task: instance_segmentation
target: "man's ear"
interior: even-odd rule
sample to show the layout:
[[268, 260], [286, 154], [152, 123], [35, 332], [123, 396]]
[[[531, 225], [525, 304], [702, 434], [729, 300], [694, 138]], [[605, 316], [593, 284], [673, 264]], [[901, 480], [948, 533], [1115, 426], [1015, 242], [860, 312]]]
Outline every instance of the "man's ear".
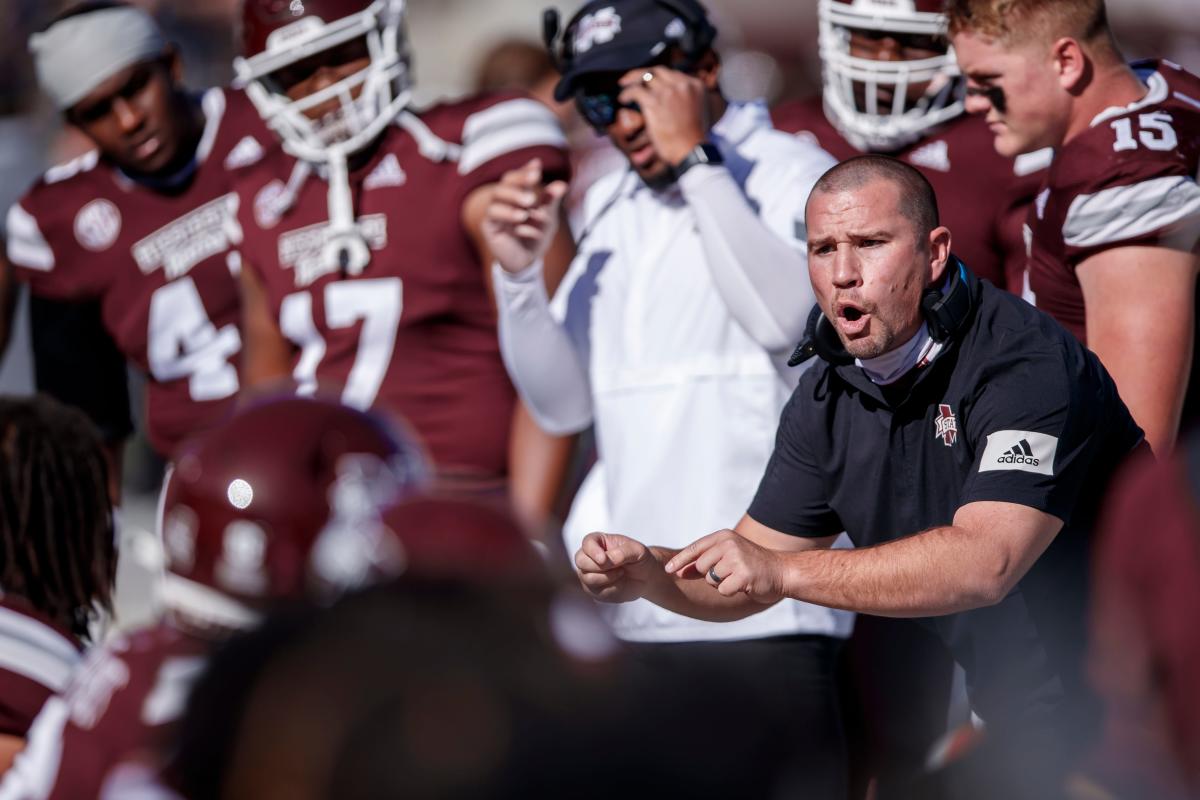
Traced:
[[1087, 84], [1091, 75], [1091, 63], [1081, 44], [1073, 37], [1062, 37], [1054, 42], [1051, 48], [1051, 59], [1057, 73], [1060, 86], [1069, 93], [1076, 94]]
[[944, 226], [939, 226], [929, 233], [931, 282], [936, 284], [942, 277], [950, 259], [952, 238], [950, 230]]
[[183, 64], [179, 50], [175, 44], [168, 43], [164, 49], [162, 58], [174, 85], [178, 85], [182, 83], [183, 77]]
[[710, 92], [719, 89], [720, 58], [714, 50], [710, 49], [697, 61], [694, 73], [705, 85]]

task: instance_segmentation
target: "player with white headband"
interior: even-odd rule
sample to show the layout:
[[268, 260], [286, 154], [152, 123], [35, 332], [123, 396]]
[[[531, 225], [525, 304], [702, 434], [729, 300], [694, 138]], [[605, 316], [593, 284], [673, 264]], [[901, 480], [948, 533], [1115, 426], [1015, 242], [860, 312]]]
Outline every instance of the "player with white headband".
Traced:
[[[124, 363], [127, 358], [147, 374], [146, 427], [151, 444], [167, 459], [181, 439], [225, 417], [239, 388], [238, 293], [230, 247], [241, 239], [231, 181], [233, 171], [260, 159], [270, 138], [244, 94], [218, 88], [194, 95], [180, 83], [182, 66], [176, 51], [146, 11], [123, 3], [91, 2], [70, 9], [29, 40], [41, 89], [68, 122], [84, 134], [95, 148], [75, 160], [48, 170], [7, 213], [7, 256], [17, 280], [28, 284], [34, 299], [34, 339], [40, 387], [90, 411], [108, 434], [113, 453], [128, 428]], [[40, 334], [57, 329], [64, 316], [78, 325], [67, 339]], [[115, 351], [121, 355], [106, 360], [96, 354]], [[116, 408], [125, 420], [108, 416]]]

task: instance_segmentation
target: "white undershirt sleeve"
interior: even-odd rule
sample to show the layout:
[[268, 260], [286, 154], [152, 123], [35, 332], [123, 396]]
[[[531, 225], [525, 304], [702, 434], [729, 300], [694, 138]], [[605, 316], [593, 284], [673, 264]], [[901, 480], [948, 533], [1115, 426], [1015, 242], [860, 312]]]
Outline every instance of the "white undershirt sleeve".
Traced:
[[802, 338], [809, 311], [815, 301], [808, 273], [806, 256], [790, 245], [768, 227], [725, 167], [714, 165], [697, 165], [681, 176], [679, 183], [687, 202], [694, 212], [714, 283], [731, 314], [752, 339], [773, 355], [789, 352]]
[[592, 408], [590, 383], [580, 357], [568, 335], [551, 313], [542, 275], [542, 262], [538, 262], [515, 276], [493, 263], [493, 279], [499, 316], [499, 338], [503, 360], [516, 388], [538, 425], [551, 435], [563, 435], [580, 431], [592, 423]]

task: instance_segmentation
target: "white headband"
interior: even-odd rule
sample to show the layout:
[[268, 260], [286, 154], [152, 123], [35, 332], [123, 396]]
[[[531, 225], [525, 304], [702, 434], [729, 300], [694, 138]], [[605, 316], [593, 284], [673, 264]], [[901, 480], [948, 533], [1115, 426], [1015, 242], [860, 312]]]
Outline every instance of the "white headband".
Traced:
[[159, 57], [166, 49], [166, 41], [153, 19], [140, 8], [121, 6], [69, 17], [30, 37], [29, 48], [34, 57], [38, 79], [43, 91], [61, 112], [75, 105], [100, 84], [121, 70], [133, 64]]

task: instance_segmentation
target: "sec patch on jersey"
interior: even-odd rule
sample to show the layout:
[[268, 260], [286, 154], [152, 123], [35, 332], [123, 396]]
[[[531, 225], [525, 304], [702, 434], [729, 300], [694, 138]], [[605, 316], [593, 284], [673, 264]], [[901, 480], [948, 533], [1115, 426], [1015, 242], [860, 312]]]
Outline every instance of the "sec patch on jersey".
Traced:
[[985, 449], [980, 462], [979, 471], [1019, 470], [1052, 476], [1059, 438], [1045, 434], [1027, 431], [1003, 430], [988, 435]]

